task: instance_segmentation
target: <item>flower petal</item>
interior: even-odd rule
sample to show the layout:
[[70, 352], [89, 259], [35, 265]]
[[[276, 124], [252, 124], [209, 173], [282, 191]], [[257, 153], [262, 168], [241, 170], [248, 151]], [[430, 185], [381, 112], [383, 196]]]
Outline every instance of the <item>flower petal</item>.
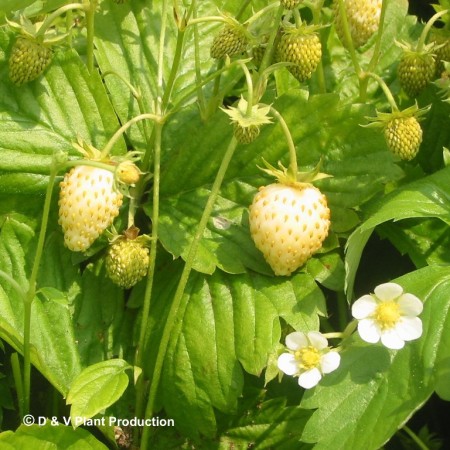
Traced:
[[376, 343], [379, 341], [381, 334], [381, 330], [373, 320], [369, 319], [361, 319], [358, 324], [358, 332], [361, 338], [365, 341], [369, 343]]
[[404, 347], [404, 341], [399, 335], [397, 332], [396, 328], [391, 328], [393, 329], [386, 330], [382, 333], [381, 337], [381, 341], [383, 345], [390, 349], [398, 350]]
[[422, 313], [423, 308], [423, 304], [421, 300], [412, 294], [405, 293], [398, 299], [398, 303], [400, 307], [400, 311], [402, 316], [416, 316]]
[[330, 351], [322, 356], [320, 364], [322, 373], [326, 374], [331, 372], [337, 369], [340, 363], [340, 355], [338, 352], [334, 351]]
[[327, 347], [328, 345], [328, 341], [320, 332], [314, 331], [312, 331], [307, 333], [307, 337], [311, 345], [317, 349], [320, 350]]
[[317, 385], [320, 380], [322, 376], [318, 368], [314, 368], [312, 369], [302, 373], [299, 377], [298, 384], [302, 387], [306, 389], [309, 389]]
[[401, 317], [398, 323], [395, 328], [400, 338], [406, 341], [413, 340], [419, 338], [422, 334], [423, 329], [422, 328], [422, 322], [419, 318], [415, 317]]
[[359, 319], [364, 319], [372, 315], [375, 310], [377, 306], [376, 300], [370, 295], [364, 295], [353, 303], [352, 308], [352, 314], [354, 318]]
[[308, 341], [308, 340], [305, 334], [301, 332], [293, 332], [286, 336], [285, 343], [286, 341], [286, 346], [291, 350], [297, 350], [303, 347], [309, 346]]
[[279, 356], [277, 363], [279, 369], [283, 372], [288, 375], [294, 375], [299, 372], [299, 367], [294, 355], [293, 355], [289, 353], [284, 353]]
[[395, 283], [386, 283], [379, 285], [375, 288], [374, 292], [377, 297], [382, 301], [393, 300], [401, 296], [403, 292], [403, 288], [399, 285]]

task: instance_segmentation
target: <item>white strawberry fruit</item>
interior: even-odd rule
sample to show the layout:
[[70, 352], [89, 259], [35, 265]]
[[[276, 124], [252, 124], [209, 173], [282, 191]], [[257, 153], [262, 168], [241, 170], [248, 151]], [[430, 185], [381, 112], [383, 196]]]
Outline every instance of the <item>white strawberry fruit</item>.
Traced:
[[293, 182], [289, 184], [275, 183], [261, 188], [256, 195], [250, 208], [250, 215], [249, 219], [251, 235], [257, 248], [261, 251], [276, 275], [289, 275], [305, 263], [320, 248], [328, 233], [330, 222], [330, 212], [328, 208], [326, 198], [316, 187], [308, 183]]
[[59, 221], [64, 233], [64, 242], [69, 249], [78, 252], [87, 250], [92, 244], [112, 222], [119, 213], [119, 209], [122, 203], [123, 195], [114, 188], [114, 177], [113, 173], [105, 169], [82, 165], [73, 168], [65, 175], [64, 179], [60, 184], [61, 189], [59, 203]]

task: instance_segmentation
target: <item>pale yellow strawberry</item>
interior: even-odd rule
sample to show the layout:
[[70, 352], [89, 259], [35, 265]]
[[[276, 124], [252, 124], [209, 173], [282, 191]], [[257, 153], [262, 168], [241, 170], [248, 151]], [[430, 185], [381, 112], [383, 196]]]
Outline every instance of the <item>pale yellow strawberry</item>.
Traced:
[[330, 223], [330, 212], [327, 205], [326, 197], [313, 185], [306, 183], [294, 183], [290, 185], [275, 183], [261, 188], [256, 195], [250, 208], [249, 222], [251, 235], [257, 248], [263, 253], [264, 257], [276, 275], [289, 275], [303, 265], [315, 252], [319, 250], [328, 234]]
[[[355, 49], [365, 44], [368, 40], [378, 29], [382, 4], [382, 0], [344, 0], [344, 3], [349, 30]], [[334, 0], [334, 22], [337, 33], [342, 43], [347, 47], [347, 42], [344, 31], [343, 18], [340, 13], [339, 4], [339, 0]]]
[[114, 187], [114, 175], [109, 170], [83, 165], [72, 168], [65, 176], [60, 185], [61, 189], [59, 203], [59, 223], [63, 229], [65, 245], [72, 251], [86, 251], [93, 243], [113, 221], [119, 212], [123, 197]]

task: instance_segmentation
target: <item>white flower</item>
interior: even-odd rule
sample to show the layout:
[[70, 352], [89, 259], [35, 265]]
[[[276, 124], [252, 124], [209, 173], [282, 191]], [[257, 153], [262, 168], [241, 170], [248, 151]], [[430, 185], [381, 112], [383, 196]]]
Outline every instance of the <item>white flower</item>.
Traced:
[[312, 331], [306, 334], [301, 332], [293, 332], [286, 336], [286, 345], [290, 351], [286, 353], [281, 354], [278, 359], [278, 368], [287, 375], [298, 376], [298, 382], [300, 386], [306, 389], [314, 387], [321, 379], [323, 374], [326, 374], [336, 370], [340, 363], [340, 356], [338, 352], [329, 349], [327, 339], [319, 332]]
[[371, 343], [376, 343], [381, 339], [382, 344], [391, 349], [399, 349], [403, 348], [405, 342], [419, 338], [422, 334], [422, 322], [417, 316], [423, 311], [423, 303], [414, 295], [407, 293], [403, 293], [403, 288], [399, 285], [395, 283], [386, 283], [375, 287], [374, 294], [368, 295], [364, 295], [355, 302], [352, 307], [352, 314], [354, 318], [358, 320], [358, 330], [359, 334], [364, 341]]

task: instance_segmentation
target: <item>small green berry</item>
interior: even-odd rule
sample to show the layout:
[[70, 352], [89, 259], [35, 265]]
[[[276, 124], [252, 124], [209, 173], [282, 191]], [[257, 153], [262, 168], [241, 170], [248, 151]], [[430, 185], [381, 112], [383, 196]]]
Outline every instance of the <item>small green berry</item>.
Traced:
[[296, 64], [287, 67], [290, 72], [301, 82], [305, 81], [310, 78], [320, 62], [322, 54], [320, 39], [316, 33], [302, 29], [291, 31], [284, 33], [279, 42], [277, 50], [277, 56], [279, 61], [292, 63]]
[[52, 58], [52, 52], [50, 48], [30, 38], [20, 37], [14, 43], [9, 60], [9, 73], [11, 81], [18, 86], [31, 81], [39, 77], [50, 63]]
[[409, 51], [404, 53], [397, 70], [399, 80], [402, 87], [408, 96], [412, 98], [416, 97], [434, 77], [436, 65], [434, 56], [429, 53], [420, 53]]
[[123, 288], [128, 289], [132, 287], [146, 275], [150, 261], [149, 254], [149, 249], [138, 239], [128, 239], [120, 239], [110, 245], [106, 258], [106, 270], [109, 277], [114, 283]]
[[386, 123], [384, 130], [384, 135], [388, 146], [391, 151], [402, 159], [408, 161], [413, 159], [417, 155], [422, 139], [422, 130], [416, 117], [412, 116], [413, 117], [397, 117]]
[[236, 26], [226, 25], [213, 40], [210, 51], [211, 57], [217, 59], [221, 59], [228, 55], [230, 57], [245, 52], [248, 44], [247, 38], [243, 31]]

